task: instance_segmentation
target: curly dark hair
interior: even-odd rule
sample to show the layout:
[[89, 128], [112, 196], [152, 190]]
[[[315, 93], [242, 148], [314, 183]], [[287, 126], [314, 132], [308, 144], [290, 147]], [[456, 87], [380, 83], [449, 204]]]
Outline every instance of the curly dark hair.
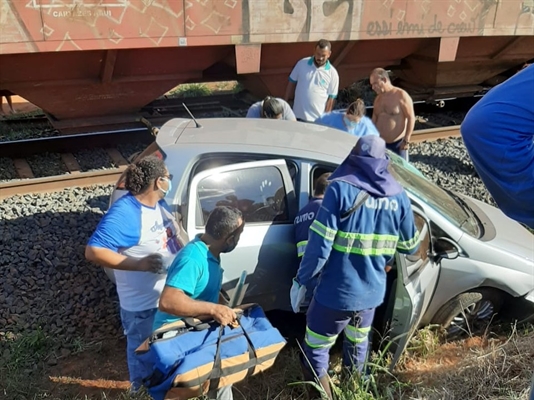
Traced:
[[154, 155], [150, 155], [143, 158], [128, 166], [125, 175], [125, 188], [134, 195], [140, 194], [148, 190], [155, 180], [166, 175], [166, 167], [164, 161]]
[[211, 212], [206, 223], [205, 230], [211, 237], [217, 240], [225, 238], [234, 232], [239, 228], [239, 218], [243, 219], [241, 211], [235, 207], [227, 206], [217, 206]]

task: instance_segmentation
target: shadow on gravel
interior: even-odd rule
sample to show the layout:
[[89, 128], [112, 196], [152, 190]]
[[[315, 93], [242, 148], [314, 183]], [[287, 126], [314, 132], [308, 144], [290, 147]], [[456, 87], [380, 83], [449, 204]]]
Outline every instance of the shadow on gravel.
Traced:
[[449, 156], [411, 154], [410, 155], [410, 163], [423, 163], [433, 168], [449, 173], [456, 173], [467, 176], [472, 176], [479, 177], [469, 159], [465, 161], [451, 156]]
[[105, 195], [101, 195], [103, 196], [97, 196], [93, 198], [91, 198], [87, 200], [87, 204], [90, 208], [94, 209], [98, 209], [103, 212], [107, 211], [109, 207], [109, 196]]

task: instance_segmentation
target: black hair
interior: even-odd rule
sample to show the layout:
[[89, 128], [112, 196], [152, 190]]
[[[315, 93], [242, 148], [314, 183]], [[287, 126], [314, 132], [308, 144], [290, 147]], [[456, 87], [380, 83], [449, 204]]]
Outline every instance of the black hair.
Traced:
[[267, 96], [263, 101], [262, 108], [262, 112], [264, 117], [269, 118], [274, 118], [283, 113], [283, 106], [279, 100], [273, 97], [269, 96]]
[[234, 207], [226, 206], [218, 206], [213, 209], [208, 218], [206, 223], [205, 230], [206, 233], [216, 240], [225, 239], [239, 228], [239, 219], [243, 218], [240, 210]]
[[164, 161], [153, 155], [149, 155], [128, 166], [125, 175], [125, 188], [134, 195], [140, 194], [148, 190], [155, 180], [166, 175], [166, 167]]
[[319, 49], [327, 49], [332, 50], [330, 41], [329, 41], [325, 39], [321, 39], [317, 42], [316, 47], [319, 47]]
[[324, 195], [328, 186], [329, 183], [328, 179], [332, 173], [328, 172], [324, 173], [317, 178], [315, 182], [314, 192], [314, 196], [317, 196]]
[[360, 118], [364, 116], [365, 116], [366, 112], [365, 104], [363, 100], [359, 98], [357, 100], [350, 104], [348, 108], [346, 113], [349, 115], [353, 115], [356, 117]]

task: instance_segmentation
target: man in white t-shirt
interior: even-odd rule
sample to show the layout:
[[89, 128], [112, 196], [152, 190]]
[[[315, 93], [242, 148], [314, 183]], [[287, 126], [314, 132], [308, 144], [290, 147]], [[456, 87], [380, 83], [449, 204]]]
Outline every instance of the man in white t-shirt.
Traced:
[[304, 58], [297, 62], [290, 75], [288, 85], [286, 90], [285, 99], [287, 101], [294, 95], [293, 111], [298, 121], [313, 122], [324, 113], [332, 111], [334, 103], [338, 93], [339, 85], [339, 77], [337, 71], [329, 60], [331, 53], [331, 45], [329, 41], [322, 39], [315, 45], [315, 52], [313, 56]]

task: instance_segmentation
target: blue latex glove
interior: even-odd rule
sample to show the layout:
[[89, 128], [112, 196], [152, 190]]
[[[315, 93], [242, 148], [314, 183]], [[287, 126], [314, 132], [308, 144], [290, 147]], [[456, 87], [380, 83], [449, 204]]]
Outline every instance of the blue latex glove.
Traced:
[[305, 286], [300, 285], [296, 278], [293, 278], [292, 286], [290, 290], [290, 295], [292, 308], [295, 313], [299, 313], [301, 306], [304, 301], [306, 297], [306, 292], [307, 290]]

